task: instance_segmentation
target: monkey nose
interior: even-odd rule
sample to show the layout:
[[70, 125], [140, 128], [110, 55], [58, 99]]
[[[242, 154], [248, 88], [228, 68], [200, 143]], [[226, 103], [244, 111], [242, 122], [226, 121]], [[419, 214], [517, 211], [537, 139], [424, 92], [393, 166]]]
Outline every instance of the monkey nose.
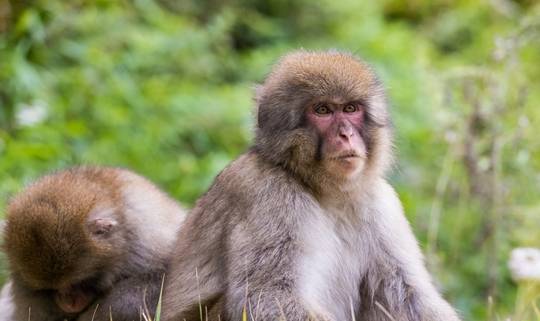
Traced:
[[348, 128], [343, 128], [339, 130], [339, 137], [344, 140], [347, 141], [349, 141], [352, 136], [354, 135], [354, 131], [352, 129]]

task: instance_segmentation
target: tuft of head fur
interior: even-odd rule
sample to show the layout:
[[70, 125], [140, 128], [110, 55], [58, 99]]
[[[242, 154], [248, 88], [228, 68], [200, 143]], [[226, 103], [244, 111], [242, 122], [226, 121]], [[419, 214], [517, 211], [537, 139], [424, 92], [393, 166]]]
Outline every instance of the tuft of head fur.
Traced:
[[79, 271], [86, 271], [89, 275], [98, 270], [112, 258], [118, 256], [124, 249], [123, 239], [119, 237], [103, 242], [96, 241], [89, 229], [89, 221], [91, 214], [104, 208], [109, 208], [112, 214], [122, 209], [117, 208], [121, 198], [117, 171], [113, 169], [87, 167], [73, 169], [46, 176], [37, 181], [11, 200], [7, 209], [7, 220], [4, 238], [4, 244], [10, 266], [15, 274], [30, 287], [37, 289], [48, 289], [64, 284], [72, 284], [77, 281], [72, 277], [85, 278]]
[[380, 81], [368, 65], [351, 54], [336, 51], [314, 52], [300, 50], [284, 56], [274, 67], [264, 82], [256, 91], [257, 119], [255, 149], [265, 160], [283, 167], [297, 175], [304, 181], [316, 189], [323, 184], [330, 183], [331, 179], [314, 173], [319, 169], [318, 144], [317, 137], [303, 126], [306, 108], [315, 102], [327, 99], [337, 99], [343, 101], [361, 101], [367, 107], [366, 120], [366, 127], [361, 134], [367, 145], [368, 158], [363, 177], [383, 175], [391, 162], [392, 135], [385, 93]]

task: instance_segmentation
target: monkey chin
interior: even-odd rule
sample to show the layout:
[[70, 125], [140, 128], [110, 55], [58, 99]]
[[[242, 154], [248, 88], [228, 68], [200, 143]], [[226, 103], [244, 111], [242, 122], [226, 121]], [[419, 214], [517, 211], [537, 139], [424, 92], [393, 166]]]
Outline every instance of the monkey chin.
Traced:
[[353, 180], [358, 177], [364, 168], [365, 162], [364, 158], [360, 156], [346, 156], [344, 157], [337, 157], [329, 159], [329, 165], [328, 167], [331, 173], [333, 173], [339, 178], [346, 180]]

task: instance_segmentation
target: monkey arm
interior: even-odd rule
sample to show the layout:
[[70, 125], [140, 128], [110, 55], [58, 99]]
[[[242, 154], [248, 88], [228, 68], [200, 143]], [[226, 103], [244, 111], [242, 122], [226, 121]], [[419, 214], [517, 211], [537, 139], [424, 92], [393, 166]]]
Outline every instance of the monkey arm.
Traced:
[[178, 238], [165, 279], [162, 314], [162, 321], [170, 321], [185, 320], [190, 321], [201, 320], [201, 313], [205, 321], [207, 312], [211, 321], [218, 320], [218, 314], [224, 320], [221, 309], [222, 297], [224, 283], [223, 276], [225, 268], [222, 257], [226, 251], [223, 247], [222, 236], [225, 231], [227, 224], [224, 220], [227, 214], [227, 210], [224, 206], [225, 202], [218, 195], [214, 185], [198, 203], [187, 218], [180, 230]]
[[242, 314], [245, 310], [249, 320], [278, 320], [285, 319], [289, 321], [304, 321], [309, 319], [308, 313], [298, 299], [294, 261], [297, 256], [297, 251], [294, 236], [290, 235], [288, 231], [274, 235], [271, 240], [258, 240], [249, 236], [253, 233], [260, 235], [265, 234], [264, 230], [259, 230], [247, 222], [236, 226], [231, 237], [243, 245], [232, 250], [230, 254], [229, 269], [237, 272], [229, 274], [227, 294], [228, 303], [227, 307], [231, 320], [242, 320]]
[[148, 313], [153, 319], [160, 293], [161, 281], [166, 270], [160, 269], [147, 274], [131, 276], [122, 280], [118, 281], [110, 291], [97, 301], [86, 309], [77, 319], [77, 321], [107, 321], [111, 320], [111, 315], [113, 321], [132, 321], [134, 315], [139, 315], [143, 312]]
[[374, 299], [378, 301], [370, 310], [373, 314], [366, 320], [384, 320], [384, 314], [389, 313], [398, 320], [421, 321], [459, 321], [457, 314], [449, 304], [443, 299], [434, 286], [425, 265], [420, 249], [402, 210], [401, 204], [394, 190], [385, 181], [379, 191], [385, 198], [385, 202], [378, 200], [379, 207], [374, 214], [379, 216], [377, 229], [380, 236], [383, 257], [378, 258], [379, 262], [375, 268], [378, 273], [377, 277], [380, 285], [375, 292]]
[[[301, 255], [299, 232], [304, 216], [315, 203], [300, 185], [278, 169], [266, 171], [262, 174], [253, 167], [248, 170], [253, 175], [252, 179], [266, 182], [263, 184], [252, 184], [240, 182], [236, 186], [242, 189], [241, 195], [245, 195], [248, 206], [238, 208], [237, 219], [232, 225], [227, 240], [228, 254], [226, 264], [228, 272], [227, 277], [226, 307], [231, 320], [241, 320], [244, 310], [248, 319], [267, 321], [281, 320], [294, 321], [319, 320], [323, 321], [327, 319], [306, 309], [298, 292], [298, 259]], [[244, 168], [249, 168], [247, 164]]]
[[201, 320], [201, 314], [203, 320], [207, 320], [205, 316], [209, 315], [208, 320], [213, 321], [218, 320], [218, 316], [221, 315], [220, 319], [225, 320], [220, 309], [222, 302], [223, 283], [221, 283], [223, 266], [219, 264], [219, 260], [212, 256], [218, 253], [201, 251], [198, 256], [193, 253], [195, 251], [177, 251], [178, 259], [183, 261], [172, 266], [167, 275], [163, 301], [162, 316], [162, 321], [174, 321], [179, 320], [196, 321]]
[[243, 319], [243, 311], [247, 313], [249, 320], [272, 321], [282, 319], [290, 321], [309, 321], [309, 316], [299, 299], [295, 261], [299, 254], [297, 231], [307, 207], [314, 205], [302, 186], [282, 170], [259, 161], [254, 154], [248, 152], [230, 165], [219, 175], [211, 188], [198, 202], [182, 226], [167, 277], [164, 295], [162, 321], [192, 320], [205, 319], [207, 308], [212, 321], [219, 315], [221, 320], [234, 321]]

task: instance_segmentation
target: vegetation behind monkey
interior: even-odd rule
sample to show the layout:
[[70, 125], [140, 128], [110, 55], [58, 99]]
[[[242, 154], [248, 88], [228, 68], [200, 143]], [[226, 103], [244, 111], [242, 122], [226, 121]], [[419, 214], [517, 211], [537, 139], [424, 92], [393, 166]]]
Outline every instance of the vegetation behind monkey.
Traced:
[[0, 312], [0, 320], [21, 321], [34, 320], [38, 321], [89, 320], [103, 321], [107, 320], [122, 321], [139, 320], [144, 308], [152, 315], [155, 310], [170, 252], [180, 225], [184, 218], [184, 212], [177, 203], [144, 178], [124, 169], [99, 167], [78, 167], [46, 176], [38, 180], [12, 199], [8, 206], [4, 240], [4, 245], [11, 272], [10, 279], [2, 292]]
[[380, 82], [367, 65], [351, 55], [337, 52], [316, 52], [298, 51], [285, 56], [274, 68], [263, 84], [257, 90], [257, 116], [256, 137], [254, 146], [224, 169], [204, 196], [200, 198], [181, 229], [168, 274], [164, 294], [163, 321], [198, 320], [208, 312], [210, 318], [233, 321], [242, 320], [245, 312], [249, 320], [273, 321], [346, 320], [380, 321], [392, 318], [401, 321], [457, 321], [459, 317], [435, 289], [425, 268], [420, 251], [395, 192], [385, 180], [384, 175], [391, 162], [391, 130], [385, 94]]

